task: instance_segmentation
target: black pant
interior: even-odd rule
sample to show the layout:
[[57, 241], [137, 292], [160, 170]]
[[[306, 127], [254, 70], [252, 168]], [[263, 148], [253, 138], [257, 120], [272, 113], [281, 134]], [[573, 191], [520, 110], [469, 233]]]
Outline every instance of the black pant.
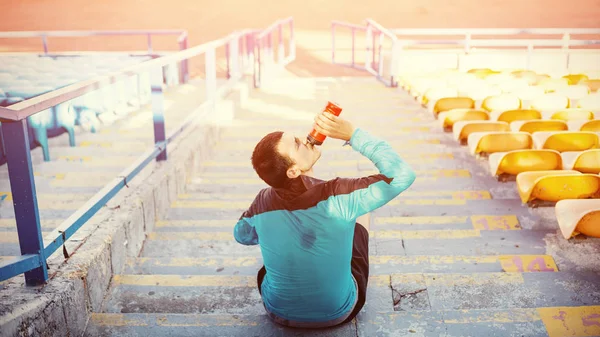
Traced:
[[[358, 297], [356, 305], [350, 316], [341, 324], [352, 321], [364, 306], [366, 299], [366, 293], [368, 284], [369, 272], [369, 234], [367, 229], [360, 224], [356, 222], [354, 233], [353, 245], [351, 263], [351, 272], [357, 282], [358, 290]], [[257, 280], [259, 292], [262, 296], [261, 287], [266, 271], [264, 266], [258, 271]]]

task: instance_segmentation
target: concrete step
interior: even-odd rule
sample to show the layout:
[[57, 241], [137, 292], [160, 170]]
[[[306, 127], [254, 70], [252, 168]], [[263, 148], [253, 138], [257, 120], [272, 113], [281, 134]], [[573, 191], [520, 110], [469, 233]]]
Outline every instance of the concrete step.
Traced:
[[[555, 306], [571, 307], [597, 305], [600, 286], [597, 281], [600, 273], [592, 272], [526, 272], [426, 273], [400, 273], [385, 275], [371, 275], [369, 279], [369, 289], [374, 297], [368, 308], [373, 309], [372, 305], [378, 306], [378, 311], [466, 310], [532, 308]], [[113, 277], [103, 312], [110, 313], [162, 313], [211, 314], [265, 314], [256, 285], [256, 275], [143, 275], [121, 274]]]
[[[600, 312], [600, 306], [566, 307], [554, 307], [475, 310], [442, 310], [415, 312], [373, 313], [361, 313], [357, 318], [356, 324], [348, 324], [331, 329], [321, 330], [294, 329], [284, 328], [274, 324], [264, 315], [191, 314], [93, 313], [85, 336], [164, 336], [168, 335], [187, 336], [325, 336], [337, 337], [358, 336], [386, 336], [463, 337], [467, 332], [469, 336], [503, 336], [510, 337], [533, 336], [594, 336], [600, 333], [596, 318]], [[588, 317], [582, 320], [578, 317]]]

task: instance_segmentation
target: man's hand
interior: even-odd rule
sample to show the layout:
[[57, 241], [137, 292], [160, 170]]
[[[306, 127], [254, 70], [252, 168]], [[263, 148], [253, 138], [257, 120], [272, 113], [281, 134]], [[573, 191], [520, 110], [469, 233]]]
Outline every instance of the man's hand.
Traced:
[[328, 112], [322, 112], [315, 117], [315, 123], [313, 126], [317, 132], [321, 133], [325, 136], [346, 141], [350, 140], [355, 130], [352, 124], [348, 121], [332, 114]]

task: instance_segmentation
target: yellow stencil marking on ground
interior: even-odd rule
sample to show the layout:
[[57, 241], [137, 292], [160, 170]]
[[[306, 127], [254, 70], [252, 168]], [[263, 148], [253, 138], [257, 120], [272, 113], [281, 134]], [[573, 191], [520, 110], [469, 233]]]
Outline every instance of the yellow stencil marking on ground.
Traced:
[[556, 272], [558, 269], [552, 257], [547, 255], [517, 255], [513, 256], [504, 256], [500, 257], [500, 262], [502, 267], [505, 272]]
[[168, 241], [169, 240], [196, 240], [219, 241], [227, 241], [234, 240], [233, 233], [229, 232], [153, 232], [148, 234], [147, 238], [150, 240]]
[[216, 267], [220, 266], [231, 267], [243, 267], [254, 266], [258, 264], [258, 259], [254, 257], [241, 257], [237, 258], [231, 257], [232, 258], [227, 257], [219, 259], [211, 258], [171, 258], [164, 262], [160, 260], [152, 258], [130, 258], [127, 263], [128, 265], [133, 266], [133, 265], [151, 263], [157, 266], [187, 267]]
[[491, 194], [487, 191], [458, 191], [456, 192], [452, 192], [452, 198], [455, 199], [480, 200], [489, 199], [491, 199]]
[[411, 217], [375, 217], [375, 224], [394, 224], [407, 225], [416, 224], [423, 225], [432, 224], [430, 225], [439, 224], [447, 224], [464, 223], [468, 220], [466, 216], [415, 216]]
[[147, 324], [142, 320], [138, 318], [127, 318], [124, 314], [112, 313], [92, 313], [91, 318], [94, 325], [101, 326], [146, 326]]
[[517, 216], [513, 215], [494, 216], [482, 215], [483, 216], [477, 215], [479, 216], [471, 216], [471, 219], [474, 229], [481, 230], [520, 230], [521, 228]]
[[161, 220], [156, 222], [155, 226], [158, 228], [171, 227], [232, 227], [236, 224], [236, 220]]
[[[56, 227], [62, 223], [64, 221], [61, 219], [42, 219], [41, 222], [43, 228], [52, 228]], [[12, 219], [0, 219], [0, 228], [16, 228], [16, 221], [13, 217]]]
[[184, 323], [172, 323], [169, 321], [169, 317], [164, 316], [156, 319], [156, 324], [160, 326], [173, 327], [190, 327], [199, 326], [206, 327], [210, 326], [214, 327], [237, 326], [257, 326], [258, 322], [252, 320], [252, 318], [247, 318], [238, 316], [226, 315], [210, 315], [210, 319], [206, 315], [196, 314], [184, 314], [180, 316], [185, 317]]
[[373, 236], [380, 239], [452, 239], [456, 239], [476, 237], [480, 237], [480, 232], [477, 230], [431, 230], [409, 231], [380, 230], [372, 232]]
[[600, 336], [600, 306], [583, 306], [581, 307], [566, 307], [538, 308], [537, 310], [547, 330], [549, 337], [566, 337], [570, 336], [585, 337]]

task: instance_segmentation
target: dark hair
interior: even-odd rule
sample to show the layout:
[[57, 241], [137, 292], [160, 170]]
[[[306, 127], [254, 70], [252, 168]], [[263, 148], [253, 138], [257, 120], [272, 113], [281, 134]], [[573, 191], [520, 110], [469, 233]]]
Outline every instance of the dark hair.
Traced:
[[273, 188], [282, 188], [288, 180], [287, 171], [294, 163], [290, 158], [279, 153], [277, 148], [283, 134], [281, 131], [277, 131], [268, 134], [261, 139], [255, 147], [251, 158], [252, 164], [254, 169], [260, 178]]

